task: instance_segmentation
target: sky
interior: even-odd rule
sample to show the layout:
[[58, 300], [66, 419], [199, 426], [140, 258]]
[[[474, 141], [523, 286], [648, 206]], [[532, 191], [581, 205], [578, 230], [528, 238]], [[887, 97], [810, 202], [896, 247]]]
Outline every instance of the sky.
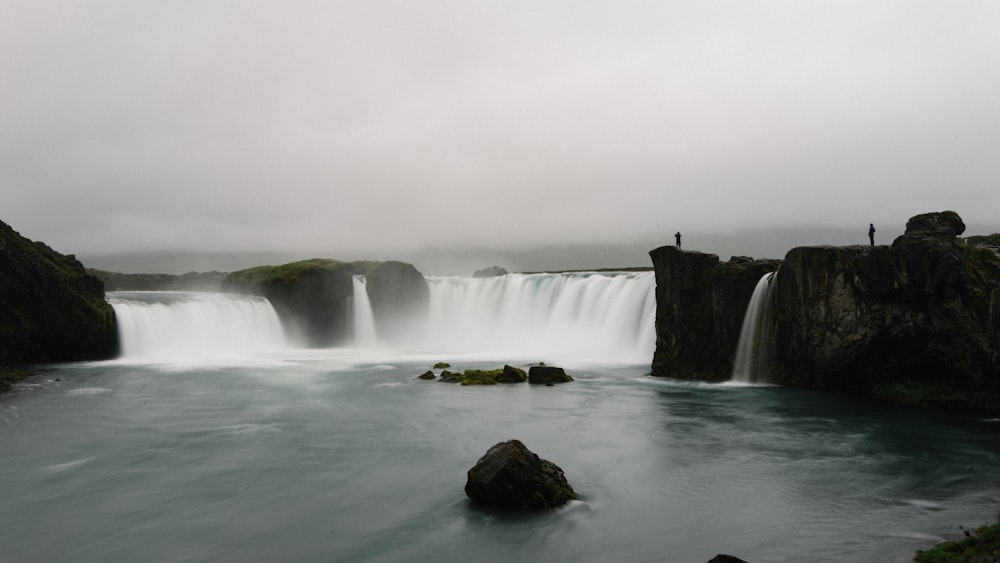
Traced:
[[868, 223], [900, 232], [909, 216], [949, 208], [986, 232], [1000, 232], [1000, 2], [988, 1], [627, 1], [293, 1], [0, 0], [0, 221], [63, 252], [88, 255], [187, 250], [210, 253], [293, 252], [319, 256], [389, 258], [449, 247], [458, 251], [673, 242], [673, 233], [730, 235], [737, 246], [770, 229], [845, 229], [865, 242]]

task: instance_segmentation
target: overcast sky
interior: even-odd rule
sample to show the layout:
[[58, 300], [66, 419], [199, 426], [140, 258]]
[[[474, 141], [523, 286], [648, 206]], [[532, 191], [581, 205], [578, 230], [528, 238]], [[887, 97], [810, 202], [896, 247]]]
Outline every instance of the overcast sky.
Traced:
[[376, 257], [440, 246], [503, 248], [661, 238], [671, 244], [673, 232], [719, 232], [775, 226], [831, 226], [865, 230], [869, 222], [899, 228], [914, 214], [953, 208], [970, 224], [1000, 225], [1000, 1], [982, 1], [536, 1], [180, 1], [0, 0], [0, 218], [25, 235], [67, 253], [89, 254], [164, 249], [223, 251], [299, 251], [328, 256], [369, 253]]

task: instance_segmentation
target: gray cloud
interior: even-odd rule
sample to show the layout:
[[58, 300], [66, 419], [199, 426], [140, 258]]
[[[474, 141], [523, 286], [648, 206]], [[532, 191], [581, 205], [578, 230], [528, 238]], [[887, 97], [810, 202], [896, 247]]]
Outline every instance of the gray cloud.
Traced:
[[0, 9], [0, 217], [23, 233], [67, 252], [92, 253], [184, 248], [393, 255], [429, 247], [512, 247], [647, 240], [672, 233], [812, 225], [851, 228], [869, 223], [900, 225], [914, 213], [954, 208], [970, 223], [1000, 226], [1000, 48], [1000, 9], [995, 2], [457, 2], [248, 2], [10, 1]]

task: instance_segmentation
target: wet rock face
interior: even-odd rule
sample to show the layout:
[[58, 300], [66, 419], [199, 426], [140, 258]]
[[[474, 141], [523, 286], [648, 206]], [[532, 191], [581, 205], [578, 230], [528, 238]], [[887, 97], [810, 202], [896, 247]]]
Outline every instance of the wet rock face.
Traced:
[[379, 339], [388, 342], [403, 341], [418, 329], [428, 314], [430, 294], [430, 288], [423, 274], [412, 264], [396, 261], [378, 262], [366, 275], [367, 281], [366, 286]]
[[540, 458], [518, 440], [509, 440], [497, 444], [490, 448], [469, 471], [465, 491], [468, 497], [476, 504], [499, 508], [521, 510], [538, 510], [558, 507], [575, 498], [576, 494], [565, 478], [563, 470], [551, 462]]
[[730, 377], [743, 318], [754, 289], [761, 277], [777, 268], [779, 260], [754, 260], [744, 257], [733, 257], [729, 262], [721, 262], [716, 255], [697, 252], [683, 252], [670, 245], [650, 251], [656, 278], [656, 346], [652, 363], [652, 375], [685, 379], [726, 380]]
[[222, 290], [257, 295], [267, 298], [275, 308], [287, 333], [309, 346], [324, 347], [343, 343], [353, 336], [353, 328], [350, 322], [350, 308], [353, 291], [352, 266], [343, 262], [327, 259], [314, 259], [277, 266], [261, 266], [231, 273], [222, 281]]
[[[966, 229], [959, 215], [947, 211], [914, 216], [907, 224], [907, 231], [889, 246], [797, 247], [788, 252], [774, 279], [773, 317], [776, 342], [770, 381], [787, 386], [857, 390], [899, 402], [940, 406], [1000, 409], [1000, 248], [987, 245], [964, 244], [956, 237]], [[739, 257], [723, 265], [714, 256], [684, 252], [666, 246], [651, 252], [657, 281], [656, 348], [652, 365], [652, 375], [712, 380], [727, 379], [742, 320], [754, 285], [766, 266]]]
[[776, 334], [781, 346], [776, 383], [808, 387], [859, 389], [881, 394], [912, 393], [913, 389], [924, 388], [934, 403], [960, 405], [970, 400], [978, 401], [996, 393], [997, 343], [988, 300], [989, 289], [998, 283], [995, 251], [962, 247], [956, 236], [965, 230], [961, 219], [953, 211], [916, 216], [907, 223], [907, 232], [895, 240], [891, 247], [812, 247], [791, 249], [777, 277], [776, 316], [780, 319]]

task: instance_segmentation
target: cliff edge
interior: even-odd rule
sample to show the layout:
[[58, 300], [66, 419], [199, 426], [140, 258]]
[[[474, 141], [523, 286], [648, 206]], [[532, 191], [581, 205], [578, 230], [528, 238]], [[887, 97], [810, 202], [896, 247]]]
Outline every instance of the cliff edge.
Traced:
[[[792, 249], [776, 267], [772, 330], [774, 345], [768, 381], [781, 385], [858, 391], [902, 403], [1000, 410], [1000, 374], [998, 368], [1000, 309], [1000, 248], [986, 244], [970, 244], [958, 238], [966, 227], [956, 212], [948, 211], [915, 216], [908, 221], [905, 233], [888, 246], [802, 247]], [[656, 348], [652, 365], [652, 375], [711, 380], [728, 379], [739, 335], [739, 327], [755, 283], [767, 268], [760, 260], [727, 267], [712, 256], [665, 247], [651, 251], [657, 283]]]
[[118, 351], [117, 323], [113, 308], [105, 301], [103, 282], [86, 272], [82, 264], [73, 256], [62, 255], [44, 244], [24, 238], [5, 223], [0, 222], [0, 365], [107, 359], [115, 356]]

